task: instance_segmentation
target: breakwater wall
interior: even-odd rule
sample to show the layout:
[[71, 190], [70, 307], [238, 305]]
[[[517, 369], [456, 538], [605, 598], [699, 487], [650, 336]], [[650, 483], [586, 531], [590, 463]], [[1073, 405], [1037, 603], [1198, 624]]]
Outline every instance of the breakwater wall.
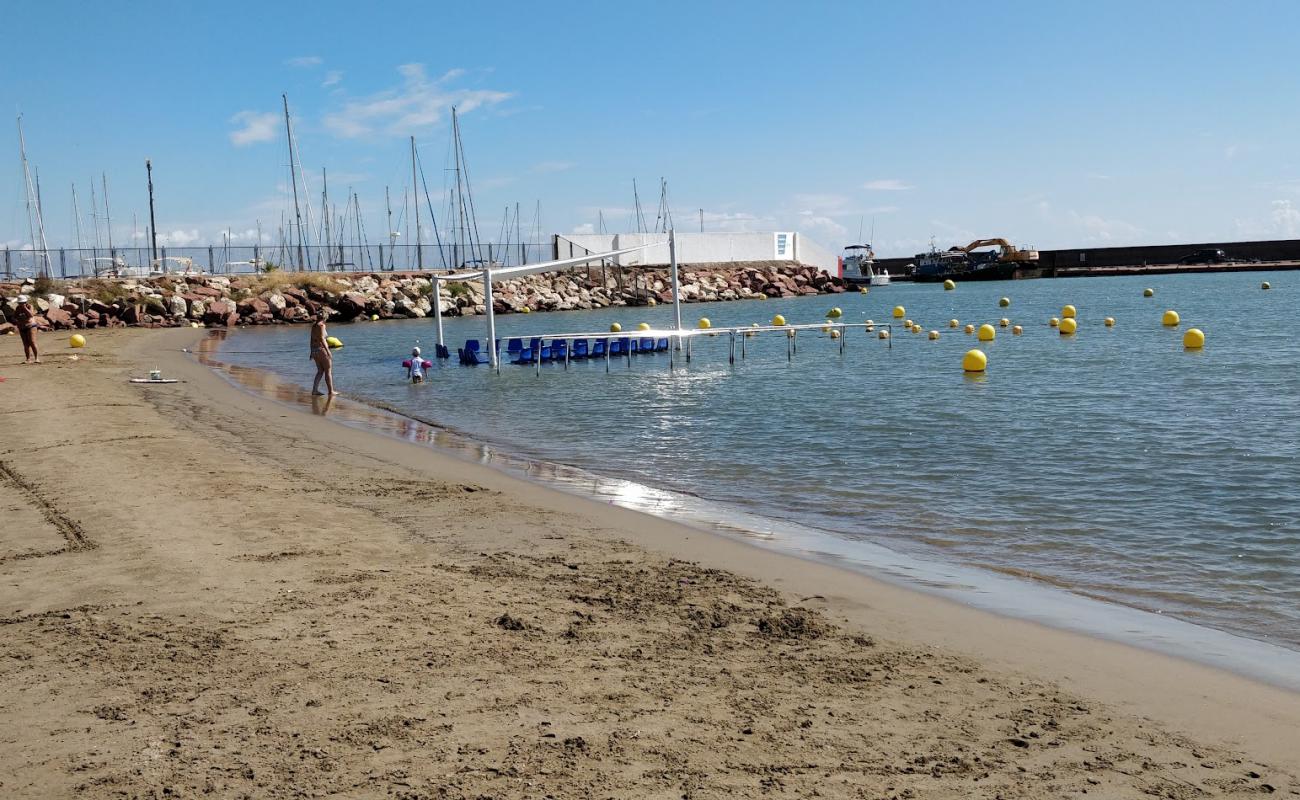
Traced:
[[[1117, 274], [1116, 269], [1135, 267], [1171, 267], [1164, 272], [1181, 272], [1179, 261], [1202, 250], [1222, 250], [1229, 259], [1252, 260], [1273, 265], [1300, 262], [1300, 239], [1223, 242], [1039, 250], [1040, 260], [1032, 267], [1026, 267], [1027, 271], [1037, 270], [1033, 277], [1079, 276], [1094, 271], [1099, 275]], [[917, 257], [878, 258], [878, 265], [889, 270], [892, 276], [905, 276], [908, 272], [907, 265], [916, 263]], [[1208, 271], [1204, 265], [1186, 265], [1186, 272]], [[1209, 266], [1231, 269], [1231, 264]], [[1272, 265], [1267, 268], [1286, 268]]]
[[[10, 319], [19, 294], [30, 295], [38, 313], [37, 325], [48, 330], [128, 325], [162, 327], [193, 324], [224, 326], [309, 322], [321, 309], [328, 309], [331, 321], [430, 317], [435, 301], [446, 316], [468, 316], [486, 313], [481, 281], [441, 282], [437, 298], [428, 273], [271, 273], [244, 276], [178, 275], [141, 279], [113, 279], [47, 280], [0, 283], [0, 335], [14, 330]], [[494, 283], [494, 310], [500, 314], [646, 305], [673, 302], [668, 271], [590, 268], [554, 273], [541, 273]], [[704, 267], [682, 266], [679, 277], [683, 302], [704, 302], [841, 293], [846, 283], [817, 268], [796, 263], [763, 262]]]

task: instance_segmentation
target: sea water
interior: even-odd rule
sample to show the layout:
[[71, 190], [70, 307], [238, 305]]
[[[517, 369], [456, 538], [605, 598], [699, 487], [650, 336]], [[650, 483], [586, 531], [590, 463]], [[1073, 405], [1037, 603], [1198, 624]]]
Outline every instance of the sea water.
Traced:
[[[969, 575], [1008, 576], [1293, 649], [1300, 641], [1300, 273], [1254, 273], [963, 283], [951, 292], [936, 284], [899, 283], [863, 294], [683, 305], [684, 326], [706, 315], [715, 328], [768, 322], [779, 312], [791, 323], [818, 323], [834, 305], [843, 310], [842, 322], [891, 322], [896, 304], [939, 340], [894, 327], [891, 340], [850, 328], [843, 344], [818, 330], [801, 332], [792, 358], [785, 335], [770, 332], [744, 341], [746, 355], [729, 364], [729, 335], [695, 338], [689, 363], [663, 353], [622, 360], [543, 365], [539, 377], [531, 366], [461, 367], [454, 352], [467, 338], [485, 339], [485, 318], [447, 318], [444, 332], [454, 358], [438, 362], [425, 385], [408, 385], [401, 362], [417, 342], [431, 359], [436, 335], [433, 319], [330, 326], [347, 345], [335, 355], [335, 380], [346, 395], [383, 404], [538, 462], [559, 463], [618, 480], [623, 492], [686, 501], [646, 503], [652, 510], [709, 506], [777, 539], [780, 531], [813, 531], [823, 539], [809, 549], [868, 563], [899, 552], [919, 564], [957, 565]], [[306, 328], [285, 326], [232, 333], [221, 351], [226, 362], [269, 369], [303, 386], [311, 381]], [[604, 330], [617, 321], [630, 336], [639, 322], [670, 328], [673, 309], [662, 306], [497, 317], [503, 350], [508, 337]], [[1025, 329], [1022, 336], [999, 326], [994, 342], [982, 343], [947, 323], [997, 324], [1002, 316]], [[1047, 324], [1068, 302], [1078, 308], [1078, 334], [1065, 337]], [[975, 346], [989, 355], [986, 374], [963, 374], [962, 355]], [[1206, 332], [1204, 350], [1184, 350], [1181, 335], [1192, 326]], [[1180, 327], [1161, 325], [1166, 308], [1180, 312]]]

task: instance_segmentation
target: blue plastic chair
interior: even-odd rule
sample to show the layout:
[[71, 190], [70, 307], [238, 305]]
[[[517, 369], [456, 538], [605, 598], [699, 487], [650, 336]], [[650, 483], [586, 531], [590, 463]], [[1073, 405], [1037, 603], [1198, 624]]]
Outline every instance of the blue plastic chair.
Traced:
[[487, 354], [481, 350], [479, 341], [475, 339], [467, 340], [466, 345], [462, 352], [462, 359], [464, 364], [471, 365], [477, 365], [491, 363]]
[[656, 341], [655, 350], [661, 352], [668, 351], [670, 347], [670, 342], [668, 338], [661, 338]]
[[568, 339], [557, 339], [552, 341], [551, 348], [552, 360], [564, 362], [568, 348]]
[[570, 359], [581, 360], [587, 359], [589, 355], [589, 344], [587, 339], [575, 339], [573, 345], [570, 355]]
[[530, 348], [523, 348], [518, 351], [517, 356], [511, 363], [519, 365], [532, 365], [536, 362], [537, 350]]
[[512, 338], [507, 341], [506, 354], [513, 358], [517, 358], [523, 350], [523, 342], [521, 338]]
[[639, 339], [632, 337], [627, 340], [627, 344], [628, 352], [635, 354], [639, 352]]
[[435, 344], [435, 356], [438, 358], [450, 358], [450, 352], [448, 347], [444, 345], [439, 345]]
[[597, 339], [592, 342], [589, 356], [592, 358], [601, 358], [605, 357], [608, 347], [607, 339]]
[[640, 352], [651, 353], [655, 351], [655, 344], [653, 338], [640, 338], [639, 348]]
[[611, 357], [617, 357], [625, 355], [627, 351], [626, 339], [621, 337], [608, 340], [608, 352]]

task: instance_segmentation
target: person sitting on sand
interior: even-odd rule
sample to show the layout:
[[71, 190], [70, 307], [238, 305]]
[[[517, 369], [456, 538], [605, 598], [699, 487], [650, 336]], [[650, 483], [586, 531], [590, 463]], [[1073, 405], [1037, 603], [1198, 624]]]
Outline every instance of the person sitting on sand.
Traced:
[[414, 384], [418, 384], [423, 382], [425, 373], [424, 364], [419, 346], [413, 348], [410, 360], [406, 361], [407, 367], [407, 378]]
[[40, 364], [39, 352], [35, 340], [36, 314], [27, 295], [18, 295], [14, 318], [24, 349], [24, 364], [34, 363]]
[[324, 378], [328, 395], [332, 396], [337, 394], [334, 388], [332, 374], [332, 356], [327, 342], [328, 336], [325, 324], [328, 312], [323, 308], [318, 314], [311, 330], [310, 339], [310, 359], [315, 363], [317, 370], [313, 383], [312, 395], [321, 395], [319, 388], [320, 381]]

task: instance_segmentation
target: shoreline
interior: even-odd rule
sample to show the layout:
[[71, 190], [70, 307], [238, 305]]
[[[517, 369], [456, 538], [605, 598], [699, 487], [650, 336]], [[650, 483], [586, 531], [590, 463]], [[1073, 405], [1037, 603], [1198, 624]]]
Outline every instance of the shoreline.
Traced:
[[[517, 452], [502, 443], [483, 440], [372, 399], [345, 397], [360, 408], [331, 410], [336, 422], [434, 448], [445, 455], [490, 466], [508, 476], [542, 488], [669, 519], [696, 530], [805, 561], [820, 563], [907, 590], [969, 606], [1003, 618], [1020, 620], [1160, 654], [1229, 673], [1290, 692], [1300, 692], [1300, 652], [1281, 645], [1083, 593], [1032, 574], [996, 570], [908, 554], [868, 540], [855, 540], [805, 525], [755, 515], [703, 498]], [[212, 331], [194, 351], [199, 362], [242, 391], [297, 408], [313, 404], [306, 389], [269, 370], [234, 365], [222, 359], [221, 351], [231, 334]], [[390, 415], [407, 423], [392, 424], [382, 416]]]
[[[1197, 686], [1202, 679], [1218, 685], [1211, 691], [1192, 690], [1204, 700], [1215, 694], [1245, 703], [1255, 689], [1272, 698], [1255, 708], [1263, 716], [1271, 716], [1265, 710], [1288, 709], [1300, 726], [1300, 692], [1267, 683], [1217, 667], [1028, 620], [1000, 615], [826, 562], [807, 559], [639, 511], [608, 505], [581, 495], [562, 492], [533, 480], [514, 476], [490, 464], [484, 451], [477, 464], [440, 451], [438, 456], [474, 470], [476, 480], [482, 480], [485, 472], [508, 484], [521, 484], [556, 499], [576, 500], [603, 517], [629, 514], [651, 524], [652, 531], [630, 527], [634, 543], [674, 556], [720, 565], [795, 594], [828, 597], [827, 606], [848, 623], [864, 624], [870, 609], [887, 609], [896, 618], [890, 632], [903, 637], [923, 617], [928, 634], [939, 638], [925, 644], [955, 647], [981, 659], [1003, 660], [1008, 652], [1024, 657], [1034, 670], [1046, 670], [1082, 682], [1090, 693], [1110, 695], [1105, 700], [1143, 707], [1154, 700], [1154, 706], [1141, 712], [1155, 717], [1181, 704], [1181, 690], [1170, 687], [1170, 677]], [[194, 360], [193, 365], [236, 392], [252, 397]], [[423, 442], [401, 441], [402, 446], [419, 452], [433, 449]], [[1240, 710], [1217, 709], [1214, 716], [1237, 717]], [[364, 436], [388, 438], [369, 430], [351, 429]], [[312, 421], [331, 425], [330, 420], [317, 415]], [[995, 629], [1002, 641], [985, 638]], [[493, 447], [462, 436], [482, 448]], [[1133, 684], [1122, 689], [1111, 681]], [[834, 598], [824, 590], [829, 586], [835, 588]], [[1090, 655], [1081, 663], [1077, 660], [1084, 652]], [[1135, 679], [1135, 670], [1149, 680]], [[1182, 719], [1205, 721], [1198, 715]]]
[[[0, 710], [15, 724], [0, 736], [0, 784], [9, 796], [229, 793], [460, 796], [755, 794], [780, 788], [798, 795], [1022, 796], [1092, 793], [1119, 798], [1178, 791], [1227, 796], [1300, 790], [1294, 732], [1300, 725], [1300, 696], [1207, 667], [990, 613], [653, 517], [547, 489], [429, 448], [342, 425], [244, 392], [181, 352], [200, 332], [123, 333], [100, 336], [80, 360], [27, 369], [4, 360], [0, 412], [8, 422], [1, 458], [23, 483], [4, 497], [27, 497], [85, 534], [86, 550], [44, 552], [61, 534], [33, 516], [29, 541], [6, 540], [0, 633], [12, 657], [0, 665]], [[128, 386], [125, 376], [156, 365], [182, 383], [156, 387]]]

